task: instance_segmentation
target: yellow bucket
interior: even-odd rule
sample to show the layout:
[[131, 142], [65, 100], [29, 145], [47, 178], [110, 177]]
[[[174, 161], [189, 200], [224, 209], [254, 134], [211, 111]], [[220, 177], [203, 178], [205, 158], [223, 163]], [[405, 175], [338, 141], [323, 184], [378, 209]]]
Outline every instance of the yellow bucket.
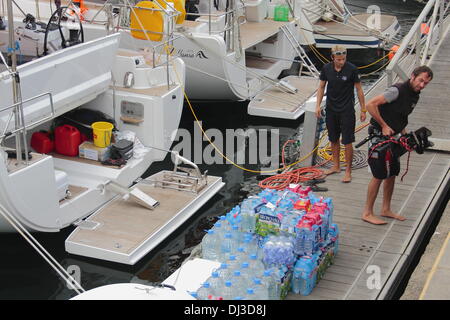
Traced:
[[114, 126], [111, 123], [107, 122], [96, 122], [92, 124], [94, 143], [95, 146], [102, 148], [104, 148], [110, 145], [111, 141], [112, 130]]

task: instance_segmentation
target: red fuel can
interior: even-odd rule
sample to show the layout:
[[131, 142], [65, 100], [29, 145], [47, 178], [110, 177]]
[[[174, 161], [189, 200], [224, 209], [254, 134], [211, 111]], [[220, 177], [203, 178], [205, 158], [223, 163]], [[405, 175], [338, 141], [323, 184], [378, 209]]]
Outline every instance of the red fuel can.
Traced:
[[48, 132], [35, 132], [32, 134], [31, 141], [31, 146], [36, 152], [45, 154], [53, 151], [54, 147], [54, 143], [53, 142], [50, 138]]
[[68, 125], [63, 125], [55, 128], [55, 148], [56, 152], [63, 155], [72, 156], [77, 156], [79, 150], [78, 148], [81, 143], [81, 137], [80, 133], [78, 129], [72, 126]]

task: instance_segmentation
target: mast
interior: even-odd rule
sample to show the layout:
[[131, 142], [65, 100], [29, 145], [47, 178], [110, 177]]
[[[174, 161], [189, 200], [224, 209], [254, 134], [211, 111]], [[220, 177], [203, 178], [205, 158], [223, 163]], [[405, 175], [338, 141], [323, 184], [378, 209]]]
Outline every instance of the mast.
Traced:
[[21, 133], [23, 135], [23, 139], [25, 151], [25, 156], [24, 156], [27, 166], [28, 164], [28, 160], [26, 138], [25, 123], [22, 123], [23, 117], [23, 111], [21, 102], [20, 87], [20, 80], [19, 75], [17, 72], [17, 58], [14, 31], [14, 20], [13, 11], [12, 0], [7, 0], [8, 29], [9, 41], [9, 45], [10, 51], [8, 55], [10, 57], [11, 65], [12, 86], [13, 92], [13, 104], [17, 104], [14, 110], [15, 127], [20, 128], [23, 124], [23, 130], [16, 133], [15, 140], [16, 146], [16, 150], [17, 164], [23, 160], [22, 155], [22, 148], [21, 144], [20, 135]]

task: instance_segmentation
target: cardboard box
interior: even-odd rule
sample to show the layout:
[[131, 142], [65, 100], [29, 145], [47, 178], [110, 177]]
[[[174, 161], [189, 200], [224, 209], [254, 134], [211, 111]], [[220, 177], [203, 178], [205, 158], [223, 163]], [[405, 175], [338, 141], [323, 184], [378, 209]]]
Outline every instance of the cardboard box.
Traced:
[[95, 146], [93, 142], [87, 141], [86, 141], [79, 145], [79, 157], [97, 161], [103, 161], [107, 159], [108, 155], [108, 148], [102, 148]]

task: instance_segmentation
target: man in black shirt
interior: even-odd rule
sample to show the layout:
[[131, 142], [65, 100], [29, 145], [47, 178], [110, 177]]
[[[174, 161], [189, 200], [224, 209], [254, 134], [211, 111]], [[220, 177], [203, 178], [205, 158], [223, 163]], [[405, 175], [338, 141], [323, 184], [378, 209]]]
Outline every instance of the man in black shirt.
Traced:
[[[371, 99], [367, 104], [367, 109], [372, 117], [371, 121], [372, 129], [385, 136], [390, 136], [400, 134], [406, 134], [406, 127], [408, 123], [408, 116], [413, 110], [419, 99], [420, 93], [433, 78], [433, 73], [431, 69], [425, 66], [415, 68], [410, 79], [402, 83], [398, 83], [390, 87], [382, 94]], [[377, 166], [369, 161], [373, 177], [368, 186], [367, 198], [365, 208], [362, 217], [364, 221], [377, 225], [386, 224], [386, 221], [376, 217], [373, 211], [374, 204], [377, 197], [380, 185], [384, 180], [383, 189], [383, 200], [381, 216], [392, 218], [402, 221], [406, 218], [392, 212], [391, 207], [391, 201], [394, 189], [395, 179], [400, 170], [400, 163], [398, 158], [390, 160], [389, 170], [385, 170]]]
[[337, 44], [332, 49], [332, 62], [325, 65], [322, 69], [320, 77], [320, 83], [317, 95], [316, 115], [319, 119], [321, 116], [321, 103], [324, 95], [325, 87], [327, 84], [326, 111], [326, 123], [329, 140], [331, 144], [333, 165], [331, 169], [324, 171], [327, 175], [340, 172], [340, 143], [339, 138], [342, 132], [342, 143], [345, 147], [345, 154], [346, 170], [342, 182], [347, 183], [351, 181], [351, 171], [353, 156], [353, 148], [352, 144], [355, 140], [354, 132], [356, 119], [354, 106], [355, 102], [354, 92], [354, 88], [357, 88], [357, 93], [361, 108], [360, 121], [364, 122], [366, 118], [364, 95], [361, 85], [357, 67], [346, 61], [346, 48]]

